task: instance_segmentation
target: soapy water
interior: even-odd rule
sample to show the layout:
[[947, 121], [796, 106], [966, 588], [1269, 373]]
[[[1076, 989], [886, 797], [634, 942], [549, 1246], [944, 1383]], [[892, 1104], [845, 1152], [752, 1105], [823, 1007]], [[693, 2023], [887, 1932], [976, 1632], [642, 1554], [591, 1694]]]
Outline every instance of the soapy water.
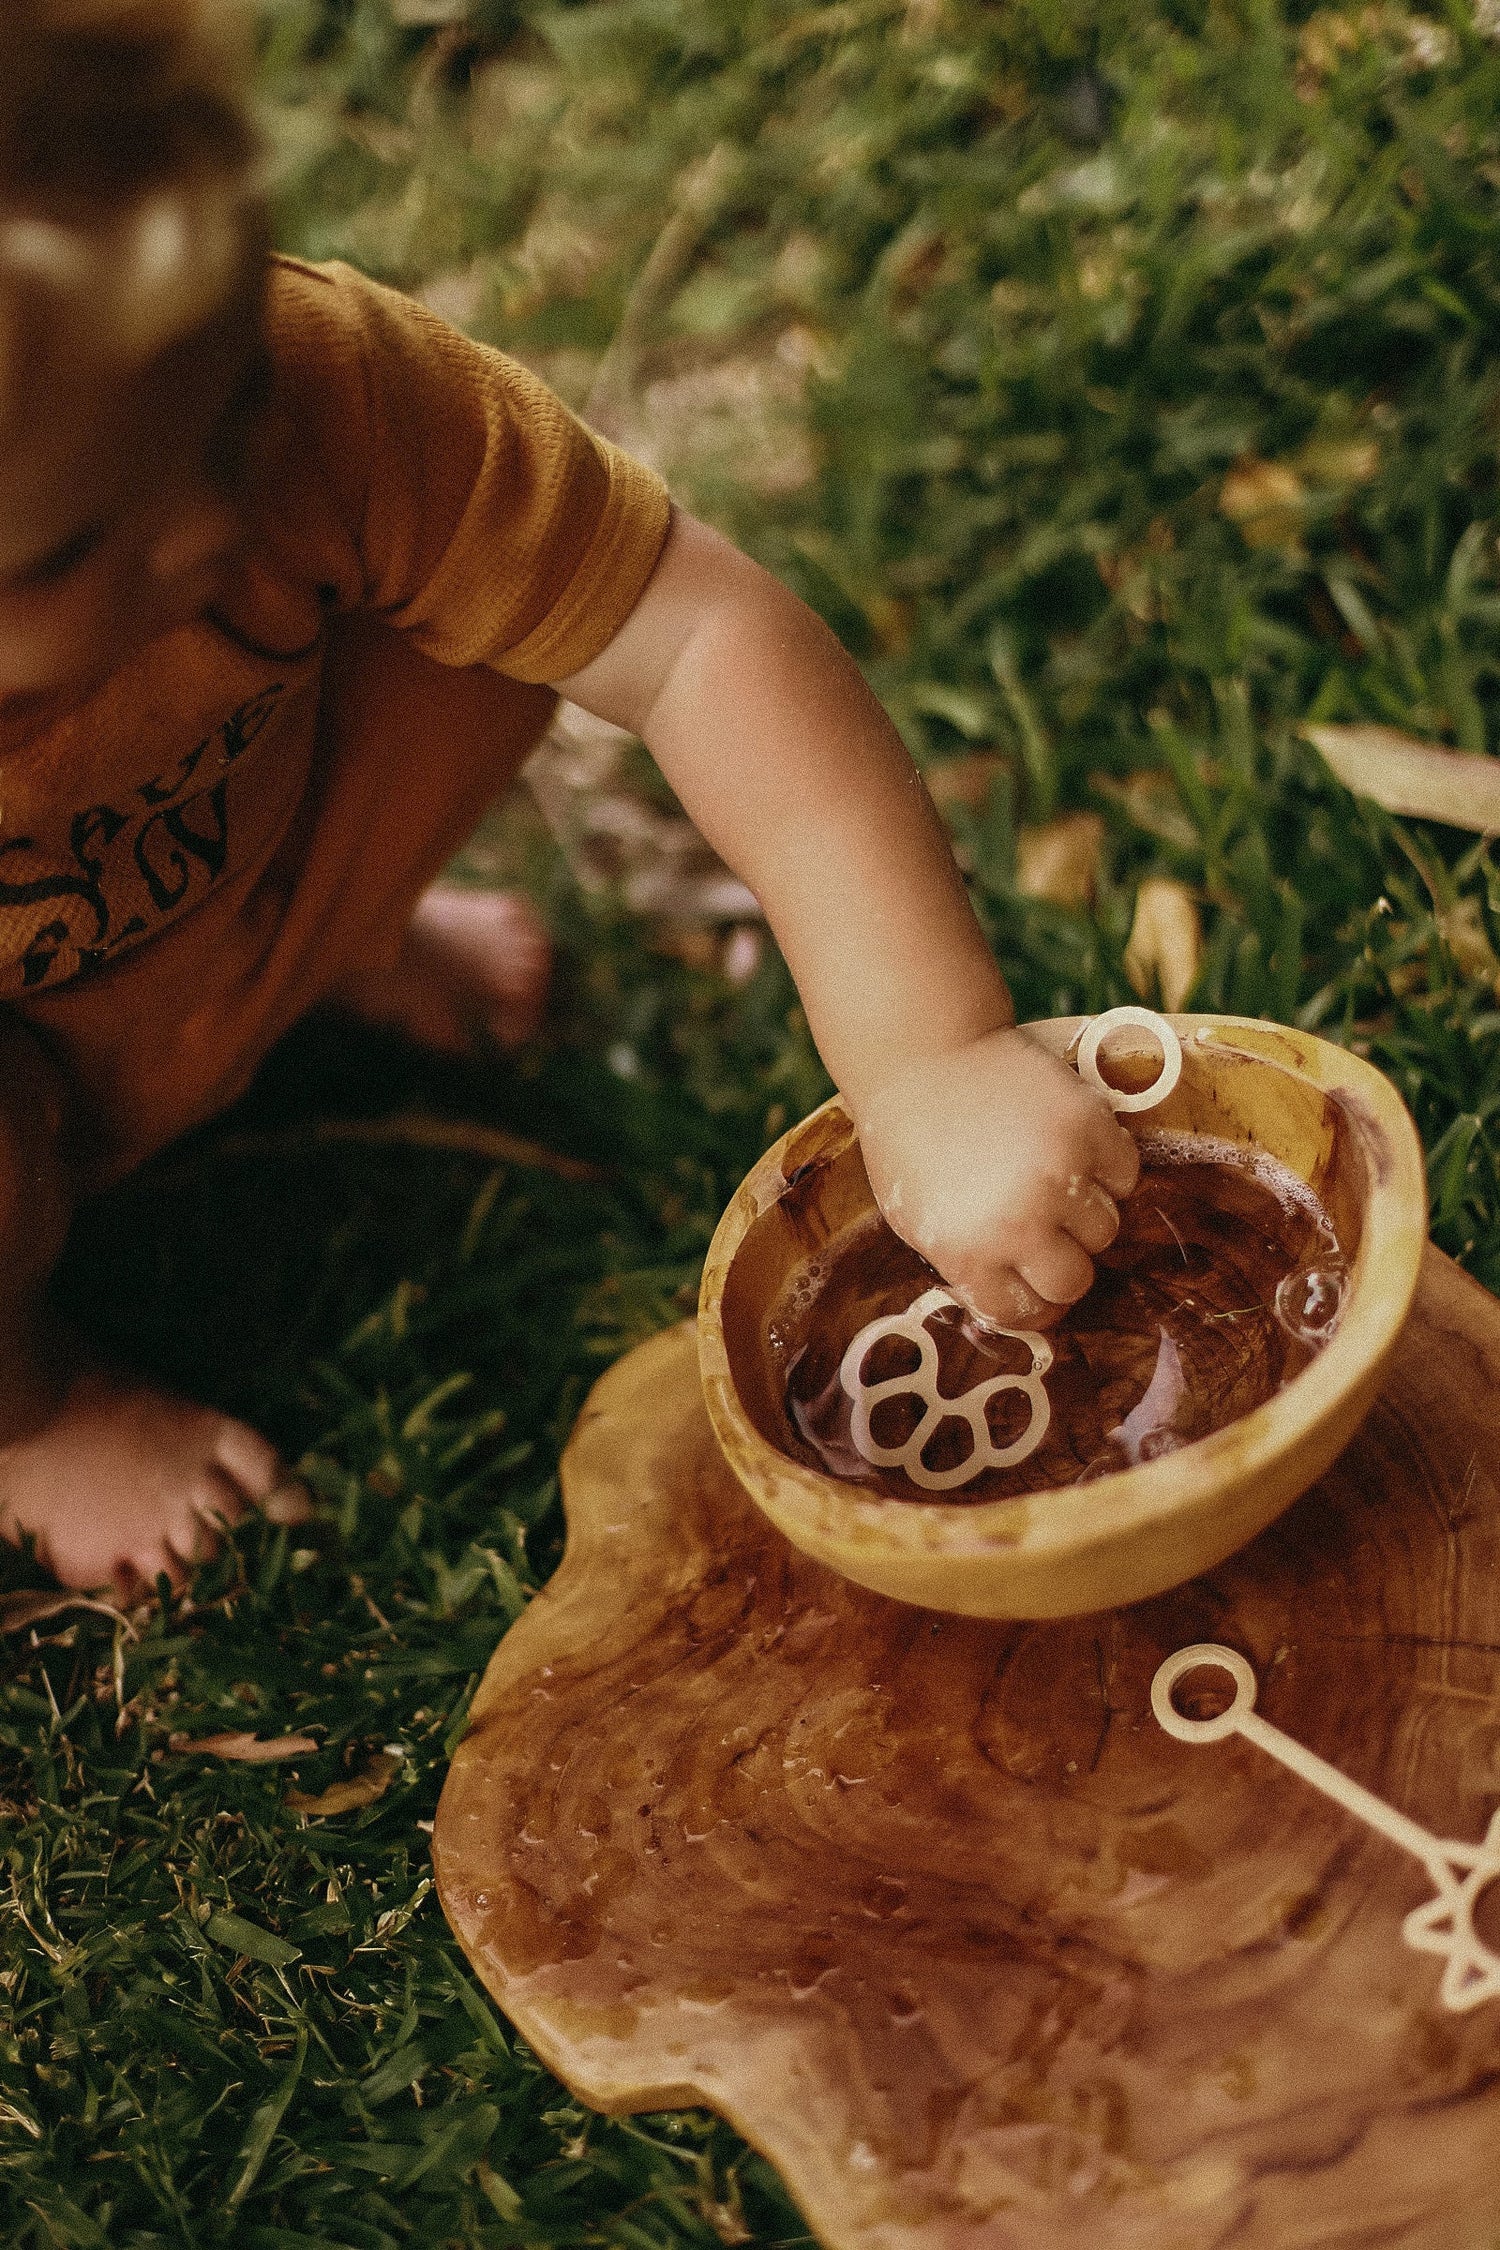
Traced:
[[[1330, 1221], [1307, 1185], [1268, 1157], [1198, 1135], [1142, 1134], [1142, 1183], [1123, 1205], [1121, 1232], [1096, 1262], [1095, 1286], [1046, 1338], [1054, 1359], [1044, 1378], [1050, 1416], [1039, 1443], [1023, 1459], [1020, 1445], [1039, 1420], [1030, 1395], [1038, 1368], [1030, 1340], [989, 1329], [941, 1290], [934, 1272], [872, 1213], [829, 1243], [790, 1279], [768, 1322], [767, 1336], [783, 1374], [787, 1451], [878, 1496], [968, 1503], [1097, 1478], [1172, 1452], [1252, 1411], [1301, 1369], [1335, 1332], [1347, 1289], [1346, 1265]], [[883, 1321], [891, 1330], [861, 1353], [858, 1375], [868, 1396], [862, 1444], [840, 1370], [861, 1330]], [[936, 1290], [939, 1298], [922, 1323], [937, 1358], [929, 1377], [919, 1344], [895, 1332], [916, 1301]], [[918, 1478], [890, 1458], [907, 1456], [920, 1429]], [[985, 1464], [966, 1476], [983, 1437]], [[933, 1406], [952, 1408], [936, 1427]]]

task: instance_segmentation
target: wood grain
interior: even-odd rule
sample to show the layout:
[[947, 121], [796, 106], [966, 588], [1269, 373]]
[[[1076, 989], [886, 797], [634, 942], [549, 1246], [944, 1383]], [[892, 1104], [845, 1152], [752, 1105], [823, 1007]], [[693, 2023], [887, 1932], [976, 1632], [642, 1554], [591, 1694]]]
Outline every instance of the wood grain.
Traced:
[[1203, 1579], [1130, 1609], [1035, 1625], [941, 1616], [867, 1593], [793, 1550], [747, 1501], [717, 1455], [702, 1411], [691, 1329], [673, 1331], [634, 1352], [596, 1387], [564, 1463], [570, 1542], [565, 1565], [496, 1652], [440, 1805], [433, 1850], [444, 1906], [478, 1973], [525, 2036], [581, 2098], [611, 2111], [707, 2102], [772, 2158], [829, 2250], [1385, 2250], [1493, 2250], [1500, 2239], [1500, 2005], [1445, 2014], [1436, 1962], [1402, 1946], [1399, 1921], [1428, 1889], [1421, 1867], [1241, 1741], [1187, 1747], [1154, 1725], [1148, 1686], [1163, 1655], [1192, 1640], [1229, 1642], [1255, 1664], [1264, 1716], [1439, 1834], [1479, 1839], [1500, 1794], [1500, 1306], [1433, 1251], [1380, 1404], [1333, 1470], [1250, 1547]]

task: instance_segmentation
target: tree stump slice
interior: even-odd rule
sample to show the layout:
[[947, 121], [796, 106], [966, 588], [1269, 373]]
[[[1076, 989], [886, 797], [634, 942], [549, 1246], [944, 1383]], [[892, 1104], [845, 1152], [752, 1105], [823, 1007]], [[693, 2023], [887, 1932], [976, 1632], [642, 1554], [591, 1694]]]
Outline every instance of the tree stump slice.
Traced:
[[[1240, 1738], [1192, 1746], [1167, 1737], [1150, 1714], [1150, 1681], [1164, 1656], [1193, 1641], [1228, 1642], [1254, 1664], [1264, 1717], [1438, 1835], [1480, 1841], [1500, 1793], [1500, 1304], [1434, 1250], [1377, 1409], [1330, 1474], [1254, 1543], [1208, 1576], [1133, 1608], [1055, 1623], [997, 1623], [920, 1611], [857, 1588], [792, 1550], [744, 1497], [717, 1454], [702, 1406], [690, 1325], [642, 1345], [595, 1387], [563, 1463], [570, 1541], [563, 1567], [496, 1651], [438, 1809], [433, 1855], [447, 1915], [480, 1977], [528, 2041], [582, 2100], [608, 2112], [706, 2103], [773, 2160], [828, 2250], [1374, 2250], [1492, 2250], [1500, 2236], [1500, 2002], [1453, 2014], [1440, 2004], [1441, 1962], [1404, 1946], [1400, 1922], [1431, 1890], [1421, 1865]], [[1500, 1882], [1481, 1903], [1480, 1931], [1496, 1944]]]

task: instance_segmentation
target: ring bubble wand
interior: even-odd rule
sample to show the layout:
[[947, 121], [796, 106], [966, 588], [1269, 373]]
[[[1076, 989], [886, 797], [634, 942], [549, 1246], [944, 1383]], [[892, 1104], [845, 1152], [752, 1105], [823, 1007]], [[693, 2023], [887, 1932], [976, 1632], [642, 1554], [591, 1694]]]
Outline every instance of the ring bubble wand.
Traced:
[[[1181, 1041], [1172, 1025], [1158, 1013], [1137, 1005], [1123, 1005], [1096, 1016], [1082, 1034], [1075, 1059], [1079, 1075], [1096, 1088], [1117, 1113], [1141, 1112], [1156, 1107], [1174, 1091], [1182, 1071]], [[1160, 1073], [1146, 1088], [1132, 1094], [1111, 1086], [1103, 1076], [1098, 1063], [1102, 1046], [1115, 1031], [1134, 1027], [1149, 1032], [1161, 1049]]]

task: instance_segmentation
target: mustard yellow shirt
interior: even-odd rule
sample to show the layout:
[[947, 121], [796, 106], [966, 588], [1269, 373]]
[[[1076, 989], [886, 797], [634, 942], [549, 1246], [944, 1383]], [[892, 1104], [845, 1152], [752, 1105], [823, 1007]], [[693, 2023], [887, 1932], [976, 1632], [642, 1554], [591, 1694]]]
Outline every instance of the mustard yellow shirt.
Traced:
[[[586, 428], [538, 379], [506, 355], [468, 340], [422, 307], [348, 270], [275, 258], [267, 275], [266, 330], [282, 449], [274, 483], [259, 501], [248, 553], [213, 611], [142, 649], [82, 705], [20, 742], [0, 743], [0, 1000], [30, 1003], [111, 969], [219, 898], [222, 910], [207, 918], [215, 946], [235, 943], [230, 894], [248, 898], [303, 809], [328, 718], [325, 661], [343, 619], [373, 617], [442, 667], [486, 666], [518, 682], [548, 682], [580, 667], [605, 647], [638, 599], [665, 537], [670, 505], [660, 480]], [[493, 757], [495, 784], [504, 778], [502, 745], [475, 743], [475, 756]]]

